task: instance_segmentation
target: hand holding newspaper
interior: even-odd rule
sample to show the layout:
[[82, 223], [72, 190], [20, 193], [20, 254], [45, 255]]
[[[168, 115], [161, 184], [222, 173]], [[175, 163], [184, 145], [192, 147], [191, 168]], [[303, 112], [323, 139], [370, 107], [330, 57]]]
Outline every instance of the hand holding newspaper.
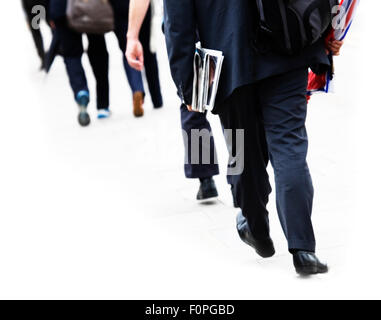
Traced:
[[194, 59], [194, 73], [193, 88], [192, 107], [193, 111], [202, 112], [213, 109], [215, 103], [221, 71], [224, 58], [223, 52], [215, 50], [201, 48], [200, 41], [196, 45], [196, 49]]

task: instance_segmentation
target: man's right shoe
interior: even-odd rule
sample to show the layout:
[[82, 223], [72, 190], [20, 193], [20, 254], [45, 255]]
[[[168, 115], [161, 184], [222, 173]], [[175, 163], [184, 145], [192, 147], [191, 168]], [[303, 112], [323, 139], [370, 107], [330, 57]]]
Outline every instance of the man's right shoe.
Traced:
[[207, 178], [201, 180], [200, 187], [197, 196], [197, 200], [201, 201], [210, 199], [218, 197], [218, 192], [213, 178]]
[[98, 112], [97, 118], [100, 119], [106, 119], [110, 117], [111, 115], [111, 113], [109, 109], [99, 109]]
[[144, 114], [143, 103], [144, 105], [144, 93], [139, 91], [133, 94], [133, 113], [135, 117], [142, 117]]
[[81, 126], [88, 126], [90, 123], [90, 117], [87, 111], [87, 107], [89, 103], [89, 92], [84, 90], [77, 93], [76, 100], [78, 104], [79, 108], [79, 110], [78, 121]]
[[258, 255], [264, 258], [268, 258], [272, 257], [275, 253], [275, 249], [273, 243], [273, 241], [269, 238], [264, 240], [260, 240], [254, 239], [253, 235], [249, 228], [246, 218], [243, 215], [241, 211], [237, 217], [237, 230], [240, 237], [243, 242], [255, 249]]
[[305, 251], [297, 251], [293, 253], [293, 260], [295, 268], [297, 273], [303, 276], [313, 275], [323, 273], [327, 273], [328, 271], [328, 266], [325, 264], [321, 263], [314, 253]]

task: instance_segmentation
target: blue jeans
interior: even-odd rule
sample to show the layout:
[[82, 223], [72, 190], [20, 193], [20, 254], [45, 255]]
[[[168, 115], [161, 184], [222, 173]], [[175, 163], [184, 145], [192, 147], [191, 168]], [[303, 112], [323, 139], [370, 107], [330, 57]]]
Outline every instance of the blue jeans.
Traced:
[[[154, 108], [162, 107], [163, 103], [160, 84], [158, 67], [156, 55], [150, 51], [150, 26], [151, 14], [149, 9], [141, 27], [140, 36], [140, 40], [144, 49], [144, 61], [145, 73], [149, 90]], [[141, 72], [135, 70], [129, 66], [125, 56], [125, 54], [127, 43], [126, 35], [128, 27], [128, 18], [124, 15], [120, 16], [116, 15], [115, 28], [114, 32], [118, 40], [119, 46], [123, 55], [123, 62], [126, 74], [131, 88], [133, 92], [139, 91], [144, 92], [142, 76]]]
[[[89, 91], [85, 72], [81, 61], [84, 50], [82, 40], [82, 34], [76, 32], [68, 28], [65, 22], [57, 23], [57, 32], [61, 43], [66, 69], [74, 96], [75, 99], [78, 93], [78, 92], [84, 90]], [[109, 81], [108, 77], [109, 57], [104, 36], [102, 35], [87, 35], [89, 41], [88, 54], [89, 60], [96, 80], [97, 106], [98, 109], [104, 109], [109, 107]]]
[[117, 38], [123, 56], [122, 58], [125, 71], [129, 84], [133, 93], [140, 91], [144, 93], [144, 87], [141, 72], [138, 71], [130, 67], [125, 56], [127, 41], [126, 36], [128, 28], [128, 21], [124, 20], [116, 19], [115, 24], [115, 28], [114, 32]]

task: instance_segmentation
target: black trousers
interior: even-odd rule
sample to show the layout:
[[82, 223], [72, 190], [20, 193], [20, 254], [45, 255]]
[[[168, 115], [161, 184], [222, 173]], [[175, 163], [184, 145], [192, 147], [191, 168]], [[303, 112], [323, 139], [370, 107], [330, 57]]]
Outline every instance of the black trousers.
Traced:
[[[271, 189], [266, 169], [270, 159], [275, 174], [276, 200], [278, 215], [290, 250], [297, 249], [315, 251], [315, 239], [311, 218], [314, 189], [306, 160], [308, 145], [308, 140], [305, 125], [307, 110], [306, 91], [308, 72], [307, 67], [292, 72], [267, 79], [255, 84], [237, 89], [224, 105], [224, 111], [219, 115], [224, 129], [244, 129], [244, 169], [241, 174], [228, 176], [228, 181], [232, 186], [234, 197], [242, 211], [255, 238], [260, 239], [266, 239], [270, 237], [268, 212], [266, 207]], [[234, 138], [230, 146], [233, 150], [237, 149]]]
[[151, 9], [150, 7], [143, 22], [140, 33], [140, 40], [144, 49], [144, 57], [145, 73], [149, 90], [153, 104], [154, 108], [162, 107], [163, 103], [163, 99], [162, 97], [159, 76], [158, 66], [156, 54], [151, 52], [150, 48], [151, 28]]
[[43, 61], [45, 53], [44, 48], [44, 44], [42, 35], [40, 29], [34, 29], [32, 26], [32, 21], [35, 15], [32, 12], [33, 7], [37, 5], [41, 5], [45, 7], [46, 9], [47, 1], [45, 0], [22, 0], [23, 9], [24, 9], [27, 19], [28, 25], [31, 31], [32, 35], [37, 51], [38, 54], [41, 60]]
[[[219, 174], [219, 167], [217, 163], [214, 140], [211, 127], [206, 117], [206, 113], [193, 112], [189, 112], [186, 106], [184, 104], [180, 106], [181, 120], [181, 124], [183, 132], [184, 145], [186, 156], [184, 168], [186, 178], [209, 178]], [[198, 164], [192, 164], [192, 152], [191, 148], [192, 130], [202, 130], [205, 129], [209, 132], [211, 137], [208, 145], [205, 145], [199, 140], [199, 158], [200, 160]], [[202, 164], [202, 154], [207, 151], [210, 155], [209, 164]]]
[[[85, 72], [81, 61], [84, 51], [82, 39], [82, 34], [76, 32], [69, 28], [65, 21], [56, 22], [57, 30], [61, 43], [65, 63], [67, 72], [74, 96], [74, 99], [81, 90], [89, 91]], [[104, 36], [102, 35], [95, 35], [87, 34], [89, 46], [87, 52], [89, 59], [96, 81], [97, 105], [97, 109], [104, 109], [109, 107], [109, 80], [108, 76], [109, 62], [109, 57]]]
[[130, 87], [133, 93], [138, 92], [145, 92], [144, 87], [142, 76], [141, 72], [134, 69], [129, 65], [125, 56], [127, 41], [126, 36], [128, 28], [128, 20], [116, 17], [115, 23], [115, 27], [114, 32], [117, 38], [119, 46], [121, 50], [122, 54], [122, 58], [125, 71]]

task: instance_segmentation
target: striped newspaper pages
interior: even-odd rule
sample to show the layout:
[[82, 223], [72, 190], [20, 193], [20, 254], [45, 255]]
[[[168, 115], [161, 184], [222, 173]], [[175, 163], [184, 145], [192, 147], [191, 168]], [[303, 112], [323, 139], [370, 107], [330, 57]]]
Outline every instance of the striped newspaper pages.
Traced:
[[220, 51], [202, 48], [200, 42], [197, 42], [194, 58], [194, 75], [193, 86], [192, 109], [198, 112], [205, 112], [206, 110], [210, 110], [214, 108], [215, 101], [218, 89], [219, 81], [224, 59], [223, 52]]

